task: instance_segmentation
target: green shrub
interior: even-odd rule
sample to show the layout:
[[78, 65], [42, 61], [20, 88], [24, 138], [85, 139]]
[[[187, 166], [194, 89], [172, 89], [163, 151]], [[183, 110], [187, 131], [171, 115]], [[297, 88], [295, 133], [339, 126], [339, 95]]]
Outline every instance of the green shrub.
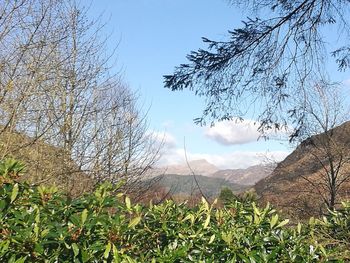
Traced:
[[[5, 181], [0, 187], [0, 262], [320, 262], [337, 256], [335, 249], [329, 246], [323, 247], [317, 239], [316, 233], [329, 228], [315, 222], [306, 226], [289, 227], [288, 220], [281, 219], [273, 208], [268, 205], [264, 209], [258, 208], [254, 202], [246, 202], [234, 201], [222, 209], [214, 208], [215, 204], [210, 205], [203, 199], [201, 204], [191, 209], [185, 204], [178, 205], [171, 201], [166, 201], [158, 206], [150, 204], [148, 208], [131, 203], [130, 199], [122, 194], [114, 195], [115, 189], [109, 184], [102, 185], [92, 194], [87, 194], [73, 200], [61, 193], [54, 187], [31, 187], [27, 184]], [[334, 224], [334, 231], [349, 231], [341, 224]]]
[[337, 211], [329, 211], [328, 215], [322, 218], [322, 220], [317, 220], [311, 219], [311, 224], [315, 224], [315, 232], [317, 233], [318, 239], [329, 252], [328, 253], [330, 258], [341, 260], [344, 260], [344, 262], [350, 262], [350, 202], [342, 202], [342, 208]]
[[225, 205], [227, 205], [229, 204], [237, 199], [235, 195], [234, 195], [232, 190], [231, 189], [227, 187], [223, 187], [220, 192], [219, 196], [219, 200]]

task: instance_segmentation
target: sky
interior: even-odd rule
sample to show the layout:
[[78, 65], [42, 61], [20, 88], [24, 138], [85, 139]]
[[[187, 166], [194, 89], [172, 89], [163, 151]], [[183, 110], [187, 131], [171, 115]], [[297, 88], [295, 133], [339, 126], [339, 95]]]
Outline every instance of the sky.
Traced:
[[276, 140], [258, 139], [260, 134], [256, 131], [257, 127], [252, 120], [246, 120], [242, 123], [232, 122], [219, 123], [213, 127], [199, 127], [193, 123], [193, 119], [201, 116], [205, 98], [200, 98], [188, 91], [173, 92], [163, 87], [163, 75], [172, 73], [175, 66], [186, 62], [186, 55], [192, 50], [204, 47], [200, 37], [205, 37], [217, 40], [224, 40], [228, 30], [238, 27], [246, 15], [242, 14], [222, 0], [96, 0], [92, 0], [90, 10], [91, 16], [96, 17], [101, 14], [106, 23], [104, 30], [110, 36], [109, 45], [110, 50], [116, 45], [117, 63], [113, 70], [117, 72], [121, 71], [128, 85], [139, 94], [139, 105], [147, 114], [150, 129], [154, 132], [155, 139], [163, 141], [164, 145], [158, 165], [162, 166], [185, 163], [185, 150], [189, 161], [200, 159], [205, 159], [222, 169], [233, 168], [245, 168], [256, 164], [273, 161], [281, 161], [294, 149], [287, 142], [283, 133], [272, 136], [280, 138]]

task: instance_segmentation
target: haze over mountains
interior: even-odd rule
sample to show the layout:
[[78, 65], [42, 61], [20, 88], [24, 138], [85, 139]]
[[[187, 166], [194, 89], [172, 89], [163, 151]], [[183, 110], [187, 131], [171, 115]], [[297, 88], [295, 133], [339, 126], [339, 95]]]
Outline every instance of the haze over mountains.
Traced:
[[[223, 187], [228, 187], [235, 192], [240, 192], [252, 186], [262, 178], [264, 178], [272, 172], [274, 166], [272, 165], [267, 166], [263, 165], [258, 165], [252, 166], [246, 169], [227, 169], [221, 170], [217, 167], [204, 159], [191, 161], [187, 164], [177, 165], [173, 165], [161, 168], [154, 169], [150, 172], [153, 177], [158, 177], [159, 181], [159, 185], [168, 189], [172, 189], [175, 194], [182, 193], [190, 193], [195, 188], [196, 180], [200, 186], [202, 191], [211, 196], [217, 195]], [[195, 180], [193, 175], [195, 175]]]
[[151, 173], [159, 175], [162, 174], [167, 174], [188, 175], [192, 175], [190, 174], [194, 173], [197, 175], [210, 176], [216, 172], [219, 171], [219, 168], [205, 160], [206, 159], [202, 159], [198, 160], [190, 161], [187, 166], [187, 164], [171, 165], [165, 167], [161, 167], [156, 169]]
[[273, 170], [275, 166], [274, 164], [268, 165], [256, 165], [249, 167], [245, 169], [225, 169], [221, 170], [217, 167], [204, 159], [197, 160], [191, 161], [187, 164], [177, 165], [172, 165], [165, 167], [153, 169], [150, 174], [155, 175], [171, 174], [187, 176], [192, 174], [205, 176], [213, 178], [221, 178], [233, 183], [244, 185], [254, 185], [257, 181], [270, 175]]
[[269, 165], [256, 165], [249, 167], [245, 169], [230, 169], [220, 170], [212, 174], [211, 177], [218, 178], [222, 178], [234, 183], [242, 185], [253, 185], [260, 180], [270, 175], [275, 167], [274, 163]]

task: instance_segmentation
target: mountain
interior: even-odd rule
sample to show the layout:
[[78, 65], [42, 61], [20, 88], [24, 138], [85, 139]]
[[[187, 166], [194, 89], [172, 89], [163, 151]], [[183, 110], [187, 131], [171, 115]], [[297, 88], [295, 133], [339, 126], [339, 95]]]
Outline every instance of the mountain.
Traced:
[[245, 169], [231, 169], [219, 170], [219, 168], [205, 160], [203, 159], [189, 162], [189, 165], [174, 165], [150, 170], [148, 176], [154, 180], [159, 181], [158, 185], [172, 191], [172, 194], [190, 194], [194, 190], [198, 190], [194, 179], [193, 172], [199, 185], [206, 196], [211, 197], [217, 196], [223, 187], [228, 187], [235, 192], [241, 192], [254, 185], [259, 180], [269, 175], [272, 172], [273, 166], [256, 165]]
[[[347, 122], [329, 131], [328, 135], [338, 148], [324, 149], [326, 134], [322, 133], [311, 137], [302, 142], [296, 149], [281, 162], [277, 166], [274, 170], [271, 175], [257, 182], [254, 187], [263, 204], [269, 202], [293, 217], [303, 217], [316, 216], [325, 211], [322, 195], [327, 197], [327, 193], [322, 187], [322, 183], [325, 179], [325, 166], [328, 170], [329, 165], [326, 153], [340, 152], [340, 148], [342, 153], [341, 160], [335, 153], [333, 159], [337, 161], [344, 161], [339, 168], [343, 175], [349, 173], [350, 169], [350, 122]], [[349, 199], [349, 190], [350, 184], [346, 183], [343, 187], [339, 189], [339, 195], [340, 199], [345, 198]]]
[[228, 181], [222, 178], [216, 178], [200, 175], [195, 176], [191, 175], [165, 174], [156, 177], [152, 179], [157, 182], [158, 187], [163, 187], [173, 195], [188, 195], [199, 192], [198, 185], [200, 188], [200, 190], [206, 197], [213, 198], [217, 197], [223, 187], [227, 187], [231, 189], [235, 193], [241, 192], [248, 188], [248, 186], [236, 184]]
[[216, 166], [210, 163], [204, 159], [190, 161], [187, 166], [187, 164], [176, 165], [172, 165], [155, 169], [152, 173], [157, 175], [164, 174], [188, 175], [194, 173], [197, 175], [202, 175], [207, 176], [212, 174], [219, 170]]
[[275, 166], [276, 165], [255, 165], [244, 169], [232, 169], [220, 170], [212, 174], [211, 177], [218, 178], [222, 178], [228, 181], [236, 184], [245, 185], [254, 185], [255, 183], [271, 174]]
[[172, 165], [164, 167], [160, 167], [149, 170], [149, 176], [152, 177], [160, 175], [174, 174], [177, 175], [192, 175], [193, 173], [196, 175], [201, 175], [216, 178], [221, 178], [226, 180], [235, 184], [246, 185], [254, 185], [257, 181], [270, 175], [276, 165], [256, 165], [249, 167], [245, 169], [225, 169], [221, 170], [217, 167], [204, 159], [191, 161], [188, 165]]

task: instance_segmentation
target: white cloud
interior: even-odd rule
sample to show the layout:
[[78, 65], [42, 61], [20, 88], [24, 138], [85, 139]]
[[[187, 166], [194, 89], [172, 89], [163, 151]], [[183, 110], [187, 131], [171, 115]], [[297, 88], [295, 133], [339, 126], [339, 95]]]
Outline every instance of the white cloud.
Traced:
[[[236, 151], [229, 153], [219, 154], [199, 153], [187, 151], [186, 155], [189, 162], [195, 160], [204, 159], [221, 169], [231, 169], [246, 168], [253, 165], [264, 163], [271, 160], [277, 162], [281, 161], [291, 152], [287, 151], [253, 151]], [[156, 141], [164, 144], [160, 152], [161, 156], [156, 166], [160, 167], [164, 167], [172, 165], [182, 165], [186, 163], [185, 152], [183, 148], [179, 145], [173, 135], [167, 132], [155, 132], [151, 134]], [[244, 133], [250, 133], [251, 139], [255, 134], [254, 141], [259, 135], [259, 133], [255, 133], [249, 130]], [[247, 128], [243, 126], [242, 130], [247, 129]], [[246, 121], [247, 124], [252, 122]], [[228, 139], [231, 135], [227, 135]]]
[[[205, 136], [210, 139], [215, 141], [223, 145], [235, 145], [244, 144], [252, 142], [256, 142], [262, 135], [258, 130], [260, 123], [252, 120], [247, 119], [242, 121], [235, 120], [229, 121], [223, 121], [218, 123], [213, 127], [206, 128], [205, 132]], [[263, 135], [273, 139], [286, 140], [290, 134], [290, 130], [286, 129], [282, 129], [284, 130], [274, 131], [275, 130], [268, 131]]]
[[172, 149], [166, 150], [161, 152], [161, 157], [157, 163], [157, 166], [162, 167], [168, 166], [171, 165], [183, 164], [186, 162], [183, 150], [179, 148], [174, 148]]
[[221, 144], [226, 145], [230, 145], [243, 144], [255, 141], [259, 138], [260, 134], [257, 130], [258, 128], [258, 124], [255, 124], [254, 121], [250, 120], [237, 121], [233, 120], [234, 121], [224, 121], [217, 123], [214, 127], [206, 128], [205, 135], [209, 138]]
[[165, 150], [170, 150], [176, 148], [177, 143], [176, 142], [176, 138], [175, 140], [174, 136], [167, 132], [153, 132], [149, 135], [155, 140], [155, 142], [162, 145], [162, 149]]
[[345, 80], [344, 79], [343, 83], [345, 86], [350, 87], [350, 78]]
[[173, 120], [167, 120], [163, 122], [162, 121], [161, 126], [166, 130], [168, 130], [173, 128], [174, 126], [175, 125]]
[[177, 142], [175, 138], [171, 133], [164, 131], [160, 132], [154, 132], [150, 133], [151, 138], [154, 140], [154, 143], [161, 146], [159, 153], [160, 153], [160, 159], [157, 161], [156, 166], [161, 167], [166, 167], [164, 166], [179, 164], [184, 162], [184, 158], [182, 153], [181, 155], [181, 150], [177, 144]]

